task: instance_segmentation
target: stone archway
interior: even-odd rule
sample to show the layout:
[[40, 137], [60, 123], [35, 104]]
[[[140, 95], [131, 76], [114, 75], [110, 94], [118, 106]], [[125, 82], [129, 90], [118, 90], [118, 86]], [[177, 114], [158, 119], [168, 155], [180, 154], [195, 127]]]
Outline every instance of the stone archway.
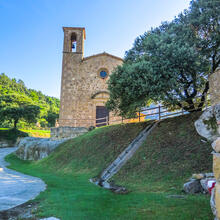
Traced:
[[99, 92], [95, 92], [91, 97], [92, 100], [94, 104], [94, 115], [96, 127], [98, 127], [106, 125], [109, 123], [109, 111], [106, 109], [105, 104], [109, 97], [109, 92], [107, 91], [97, 91]]
[[98, 99], [96, 98], [101, 99], [106, 99], [106, 102], [109, 97], [109, 92], [105, 90], [102, 91], [99, 91], [94, 93], [94, 94], [91, 95], [91, 99]]

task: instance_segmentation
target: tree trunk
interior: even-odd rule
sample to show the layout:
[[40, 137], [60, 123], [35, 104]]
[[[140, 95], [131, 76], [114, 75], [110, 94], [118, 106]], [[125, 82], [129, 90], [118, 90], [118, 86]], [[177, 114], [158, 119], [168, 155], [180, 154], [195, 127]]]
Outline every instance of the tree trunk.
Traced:
[[17, 127], [18, 119], [15, 119], [14, 122], [14, 129], [18, 128]]
[[201, 109], [201, 111], [203, 106], [204, 106], [207, 96], [206, 98], [209, 88], [209, 81], [207, 81], [205, 85], [205, 88], [202, 94], [202, 95], [199, 106], [198, 105], [198, 109]]

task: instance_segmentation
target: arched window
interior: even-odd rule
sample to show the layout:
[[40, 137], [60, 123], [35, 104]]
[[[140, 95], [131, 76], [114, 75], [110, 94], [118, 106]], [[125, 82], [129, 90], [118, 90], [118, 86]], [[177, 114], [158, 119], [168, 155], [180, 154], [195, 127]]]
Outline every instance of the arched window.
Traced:
[[72, 52], [76, 52], [77, 44], [77, 37], [75, 33], [72, 33], [71, 38], [71, 50]]

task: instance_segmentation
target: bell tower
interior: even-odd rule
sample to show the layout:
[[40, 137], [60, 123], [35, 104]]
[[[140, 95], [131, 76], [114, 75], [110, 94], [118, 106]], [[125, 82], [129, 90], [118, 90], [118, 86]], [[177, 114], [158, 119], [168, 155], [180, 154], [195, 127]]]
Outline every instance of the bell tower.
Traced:
[[79, 69], [79, 67], [83, 58], [84, 48], [85, 32], [85, 28], [75, 27], [63, 27], [64, 34], [63, 51], [62, 69], [61, 90], [60, 100], [61, 108], [60, 106], [59, 125], [63, 125], [66, 121], [71, 120], [72, 120], [73, 116], [73, 106], [72, 106], [75, 101], [74, 100], [74, 96], [76, 88], [74, 87], [75, 83], [74, 81], [78, 73]]
[[64, 38], [63, 53], [71, 53], [79, 55], [81, 58], [81, 59], [83, 58], [84, 48], [85, 32], [85, 28], [73, 27], [63, 27], [64, 34]]

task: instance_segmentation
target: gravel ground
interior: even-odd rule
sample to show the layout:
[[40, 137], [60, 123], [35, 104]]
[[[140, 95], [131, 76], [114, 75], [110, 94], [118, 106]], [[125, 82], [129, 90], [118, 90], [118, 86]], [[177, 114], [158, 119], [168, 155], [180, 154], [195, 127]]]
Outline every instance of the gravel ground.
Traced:
[[13, 152], [18, 148], [14, 147], [12, 148], [0, 148], [0, 211], [6, 210], [22, 204], [28, 201], [29, 200], [34, 199], [40, 192], [45, 190], [46, 189], [46, 185], [41, 179], [34, 177], [29, 176], [6, 168], [7, 164], [4, 160], [4, 157], [9, 154]]

